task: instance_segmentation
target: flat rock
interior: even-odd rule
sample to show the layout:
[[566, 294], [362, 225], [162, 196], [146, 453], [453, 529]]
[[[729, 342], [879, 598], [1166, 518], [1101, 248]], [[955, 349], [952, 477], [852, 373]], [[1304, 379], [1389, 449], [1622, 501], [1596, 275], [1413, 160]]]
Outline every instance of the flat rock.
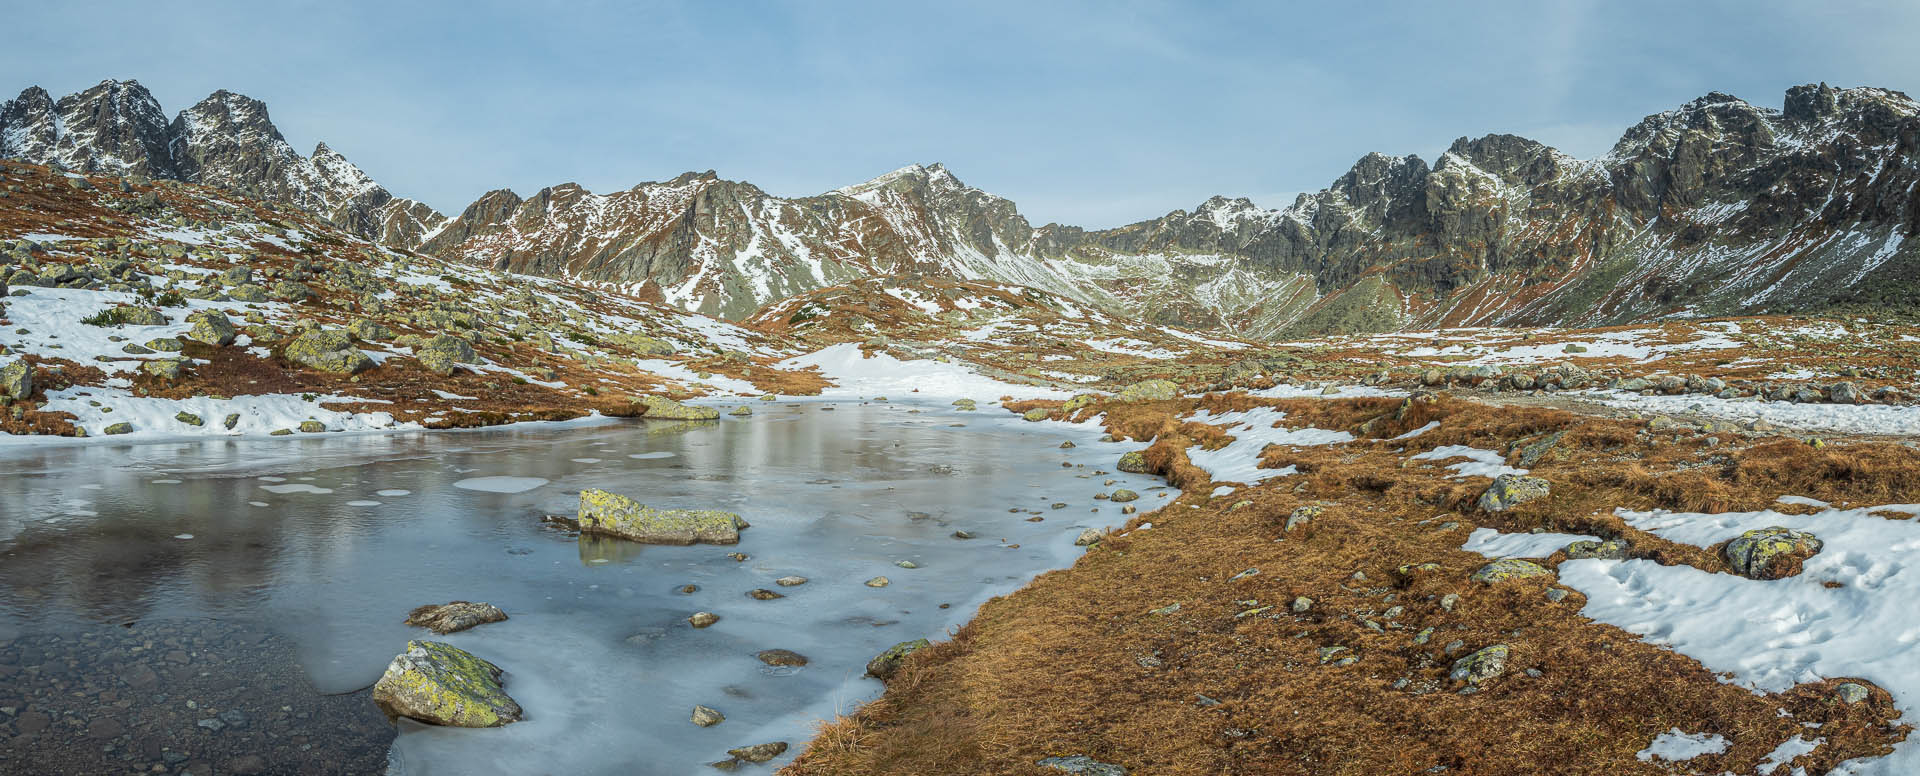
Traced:
[[640, 504], [625, 496], [598, 489], [589, 489], [581, 493], [578, 517], [581, 532], [608, 535], [643, 543], [678, 545], [701, 543], [727, 545], [738, 544], [738, 531], [747, 525], [738, 514], [717, 510], [657, 510]]
[[437, 634], [443, 635], [461, 631], [483, 624], [508, 620], [507, 615], [498, 607], [482, 602], [454, 601], [443, 605], [427, 605], [416, 608], [409, 613], [405, 624], [428, 628]]

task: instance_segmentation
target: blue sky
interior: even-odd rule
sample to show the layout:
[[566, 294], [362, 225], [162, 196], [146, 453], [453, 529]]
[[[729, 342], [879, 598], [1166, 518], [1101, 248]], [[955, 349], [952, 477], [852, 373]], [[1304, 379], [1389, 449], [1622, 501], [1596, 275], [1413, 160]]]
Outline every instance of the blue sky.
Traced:
[[1718, 89], [1776, 108], [1786, 87], [1810, 81], [1920, 90], [1920, 4], [1889, 2], [1386, 2], [1372, 3], [900, 2], [357, 2], [12, 2], [0, 62], [7, 94], [35, 83], [60, 96], [108, 78], [140, 79], [172, 114], [222, 87], [267, 101], [276, 124], [304, 154], [323, 139], [392, 190], [454, 214], [486, 189], [509, 187], [523, 194], [568, 180], [602, 192], [709, 168], [781, 195], [811, 195], [913, 163], [945, 162], [965, 182], [1015, 200], [1030, 219], [1105, 228], [1191, 207], [1216, 192], [1280, 208], [1299, 191], [1323, 188], [1369, 150], [1433, 158], [1455, 138], [1503, 131], [1530, 136], [1582, 157], [1603, 153], [1637, 119]]

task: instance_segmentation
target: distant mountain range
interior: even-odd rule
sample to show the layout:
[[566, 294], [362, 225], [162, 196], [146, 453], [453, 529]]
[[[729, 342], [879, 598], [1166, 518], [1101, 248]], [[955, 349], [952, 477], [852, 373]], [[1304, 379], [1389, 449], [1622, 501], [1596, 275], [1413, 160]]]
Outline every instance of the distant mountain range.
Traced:
[[508, 190], [490, 191], [453, 218], [393, 195], [324, 144], [303, 158], [285, 142], [258, 101], [222, 90], [168, 121], [152, 96], [135, 82], [110, 81], [56, 101], [36, 86], [0, 107], [0, 155], [94, 172], [169, 178], [220, 186], [309, 209], [368, 239], [500, 269], [607, 284], [694, 310], [737, 320], [774, 301], [867, 276], [914, 274], [1011, 283], [1055, 292], [1119, 316], [1267, 339], [1327, 333], [1470, 325], [1597, 325], [1678, 316], [1873, 307], [1911, 310], [1920, 296], [1920, 248], [1906, 239], [1920, 231], [1920, 105], [1897, 91], [1794, 86], [1778, 111], [1715, 93], [1643, 120], [1598, 160], [1577, 160], [1526, 138], [1500, 134], [1457, 141], [1431, 165], [1415, 156], [1366, 155], [1331, 186], [1275, 211], [1221, 196], [1150, 221], [1105, 230], [1030, 224], [1010, 201], [968, 186], [939, 164], [909, 166], [866, 182], [810, 197], [782, 198], [708, 171], [598, 195], [569, 182], [522, 197]]

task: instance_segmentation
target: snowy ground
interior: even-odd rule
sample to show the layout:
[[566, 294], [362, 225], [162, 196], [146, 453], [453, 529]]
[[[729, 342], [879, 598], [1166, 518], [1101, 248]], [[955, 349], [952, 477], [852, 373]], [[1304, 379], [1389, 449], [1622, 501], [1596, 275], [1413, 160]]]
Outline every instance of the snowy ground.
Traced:
[[1869, 404], [1850, 405], [1846, 404], [1773, 402], [1754, 399], [1725, 400], [1702, 395], [1648, 396], [1618, 391], [1595, 391], [1576, 394], [1594, 398], [1605, 405], [1646, 412], [1666, 414], [1692, 413], [1736, 421], [1761, 420], [1786, 428], [1833, 433], [1888, 435], [1920, 435], [1920, 406], [1900, 406]]

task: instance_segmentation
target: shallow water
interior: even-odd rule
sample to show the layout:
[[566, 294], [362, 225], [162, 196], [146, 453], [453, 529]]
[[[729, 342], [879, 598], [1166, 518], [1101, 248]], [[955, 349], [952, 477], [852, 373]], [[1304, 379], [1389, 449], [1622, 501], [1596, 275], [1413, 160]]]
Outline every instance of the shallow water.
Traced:
[[[1080, 529], [1121, 523], [1118, 507], [1091, 497], [1122, 486], [1148, 493], [1142, 509], [1157, 505], [1156, 480], [1118, 473], [1094, 475], [1129, 446], [1095, 442], [1092, 428], [1028, 423], [992, 409], [969, 413], [895, 403], [805, 402], [756, 406], [756, 416], [705, 423], [625, 423], [588, 427], [8, 450], [0, 458], [0, 648], [110, 627], [239, 630], [206, 647], [206, 659], [250, 687], [249, 665], [284, 659], [311, 685], [278, 693], [352, 693], [369, 686], [411, 637], [445, 640], [501, 665], [528, 719], [496, 730], [456, 730], [402, 722], [390, 757], [404, 774], [536, 773], [700, 774], [728, 748], [781, 739], [800, 748], [816, 721], [873, 696], [880, 684], [861, 677], [866, 659], [897, 641], [944, 635], [988, 597], [1012, 591], [1041, 570], [1070, 564]], [[541, 514], [572, 514], [581, 488], [612, 489], [654, 506], [724, 508], [752, 522], [738, 547], [657, 547], [572, 535], [541, 524]], [[135, 717], [123, 736], [101, 738], [107, 763], [222, 764], [257, 744], [145, 730], [138, 715], [149, 704], [179, 710], [191, 661], [140, 692], [119, 687], [117, 712]], [[307, 756], [379, 745], [329, 706], [300, 715], [252, 698], [263, 710], [249, 731], [278, 725], [305, 737]], [[411, 607], [457, 599], [493, 602], [512, 619], [443, 637], [400, 624]], [[794, 649], [812, 660], [803, 668], [763, 667], [753, 653], [772, 648]], [[101, 669], [43, 659], [32, 672], [42, 683]], [[25, 683], [0, 672], [0, 704], [33, 708]], [[33, 762], [38, 739], [12, 730], [5, 763]], [[694, 703], [719, 708], [727, 721], [705, 730], [687, 722]], [[721, 616], [713, 627], [693, 630], [684, 619], [697, 610]], [[754, 587], [779, 590], [786, 598], [758, 602], [745, 594]], [[810, 578], [799, 588], [773, 585], [786, 574]], [[272, 655], [234, 660], [254, 642]], [[892, 584], [872, 589], [863, 582], [884, 574]]]

